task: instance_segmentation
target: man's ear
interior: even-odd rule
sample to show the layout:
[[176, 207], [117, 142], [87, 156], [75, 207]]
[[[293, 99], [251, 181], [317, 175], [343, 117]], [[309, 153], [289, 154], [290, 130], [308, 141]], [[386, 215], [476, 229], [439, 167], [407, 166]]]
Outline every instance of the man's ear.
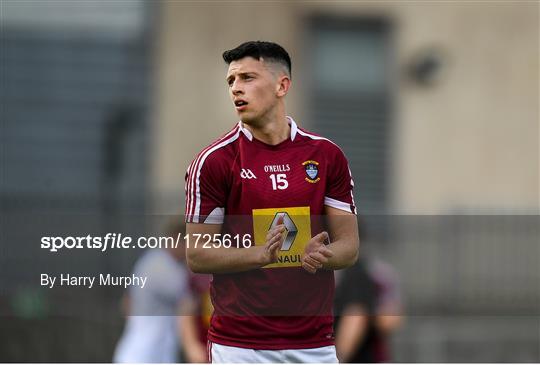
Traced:
[[287, 94], [291, 84], [291, 81], [289, 77], [285, 75], [284, 75], [279, 78], [279, 81], [276, 88], [276, 92], [278, 97], [283, 97]]

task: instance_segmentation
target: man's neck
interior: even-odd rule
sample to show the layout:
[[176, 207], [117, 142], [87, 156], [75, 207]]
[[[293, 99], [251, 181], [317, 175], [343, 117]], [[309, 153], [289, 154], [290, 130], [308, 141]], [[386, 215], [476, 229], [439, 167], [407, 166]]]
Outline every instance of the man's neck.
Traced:
[[246, 128], [250, 131], [254, 138], [269, 145], [276, 145], [290, 138], [290, 129], [288, 121], [286, 117], [283, 114], [282, 116], [266, 123], [260, 126], [255, 126], [251, 125], [243, 124], [244, 128]]

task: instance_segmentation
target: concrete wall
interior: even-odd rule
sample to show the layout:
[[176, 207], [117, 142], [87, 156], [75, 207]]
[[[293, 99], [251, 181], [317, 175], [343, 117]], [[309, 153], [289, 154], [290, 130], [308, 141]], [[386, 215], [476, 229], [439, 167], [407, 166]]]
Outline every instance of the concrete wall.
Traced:
[[[293, 62], [293, 88], [288, 99], [288, 112], [302, 125], [309, 128], [309, 121], [303, 120], [305, 100], [302, 89], [307, 77], [302, 71], [306, 62], [306, 20], [315, 14], [389, 17], [395, 26], [396, 81], [394, 89], [397, 109], [392, 136], [391, 210], [420, 213], [446, 212], [456, 208], [519, 210], [539, 207], [539, 123], [538, 4], [533, 2], [472, 2], [388, 2], [380, 3], [358, 2], [327, 3], [283, 2], [232, 2], [228, 3], [164, 1], [160, 9], [156, 62], [158, 74], [153, 128], [152, 183], [156, 213], [177, 213], [183, 202], [183, 184], [186, 167], [197, 152], [232, 127], [237, 119], [229, 100], [224, 79], [226, 68], [220, 57], [223, 51], [251, 39], [273, 40], [281, 44], [290, 52]], [[420, 87], [404, 77], [404, 69], [416, 55], [429, 47], [435, 47], [444, 53], [444, 65], [439, 81], [430, 87]]]
[[405, 62], [417, 50], [433, 45], [442, 48], [447, 55], [448, 64], [440, 82], [434, 88], [422, 89], [400, 82], [399, 93], [400, 109], [396, 139], [398, 150], [396, 167], [395, 204], [402, 209], [426, 212], [461, 206], [484, 209], [516, 209], [538, 207], [539, 197], [539, 122], [538, 3], [471, 3], [446, 2], [403, 7], [398, 37], [401, 59]]

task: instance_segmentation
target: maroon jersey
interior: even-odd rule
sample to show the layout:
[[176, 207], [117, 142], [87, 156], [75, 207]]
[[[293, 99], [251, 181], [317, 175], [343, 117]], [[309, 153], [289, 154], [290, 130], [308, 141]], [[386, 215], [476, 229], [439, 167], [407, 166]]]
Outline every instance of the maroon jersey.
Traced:
[[313, 275], [301, 268], [300, 258], [309, 239], [324, 229], [317, 217], [323, 216], [325, 205], [356, 214], [352, 193], [353, 183], [347, 161], [341, 149], [329, 140], [298, 128], [293, 119], [289, 118], [290, 138], [277, 145], [268, 145], [256, 139], [239, 123], [228, 133], [199, 153], [188, 169], [186, 176], [186, 223], [223, 224], [223, 233], [249, 235], [254, 245], [264, 245], [267, 231], [276, 224], [284, 224], [287, 230], [277, 263], [271, 264], [259, 269], [236, 273], [214, 274], [211, 286], [211, 298], [215, 309], [208, 335], [210, 341], [224, 345], [258, 349], [288, 349], [322, 347], [333, 344], [333, 322], [332, 309], [334, 289], [334, 271], [319, 270]]

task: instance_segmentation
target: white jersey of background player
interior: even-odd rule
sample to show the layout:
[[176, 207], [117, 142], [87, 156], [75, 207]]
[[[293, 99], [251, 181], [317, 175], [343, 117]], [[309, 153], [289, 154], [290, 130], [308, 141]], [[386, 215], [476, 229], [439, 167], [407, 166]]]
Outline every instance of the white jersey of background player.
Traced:
[[184, 267], [171, 253], [164, 249], [149, 249], [143, 253], [135, 265], [134, 274], [138, 276], [147, 276], [147, 282], [144, 288], [133, 286], [129, 288], [129, 307], [127, 320], [124, 331], [115, 351], [113, 361], [119, 363], [172, 363], [177, 362], [180, 343], [178, 321], [178, 312], [183, 301], [188, 299], [189, 293], [187, 278], [187, 273]]

